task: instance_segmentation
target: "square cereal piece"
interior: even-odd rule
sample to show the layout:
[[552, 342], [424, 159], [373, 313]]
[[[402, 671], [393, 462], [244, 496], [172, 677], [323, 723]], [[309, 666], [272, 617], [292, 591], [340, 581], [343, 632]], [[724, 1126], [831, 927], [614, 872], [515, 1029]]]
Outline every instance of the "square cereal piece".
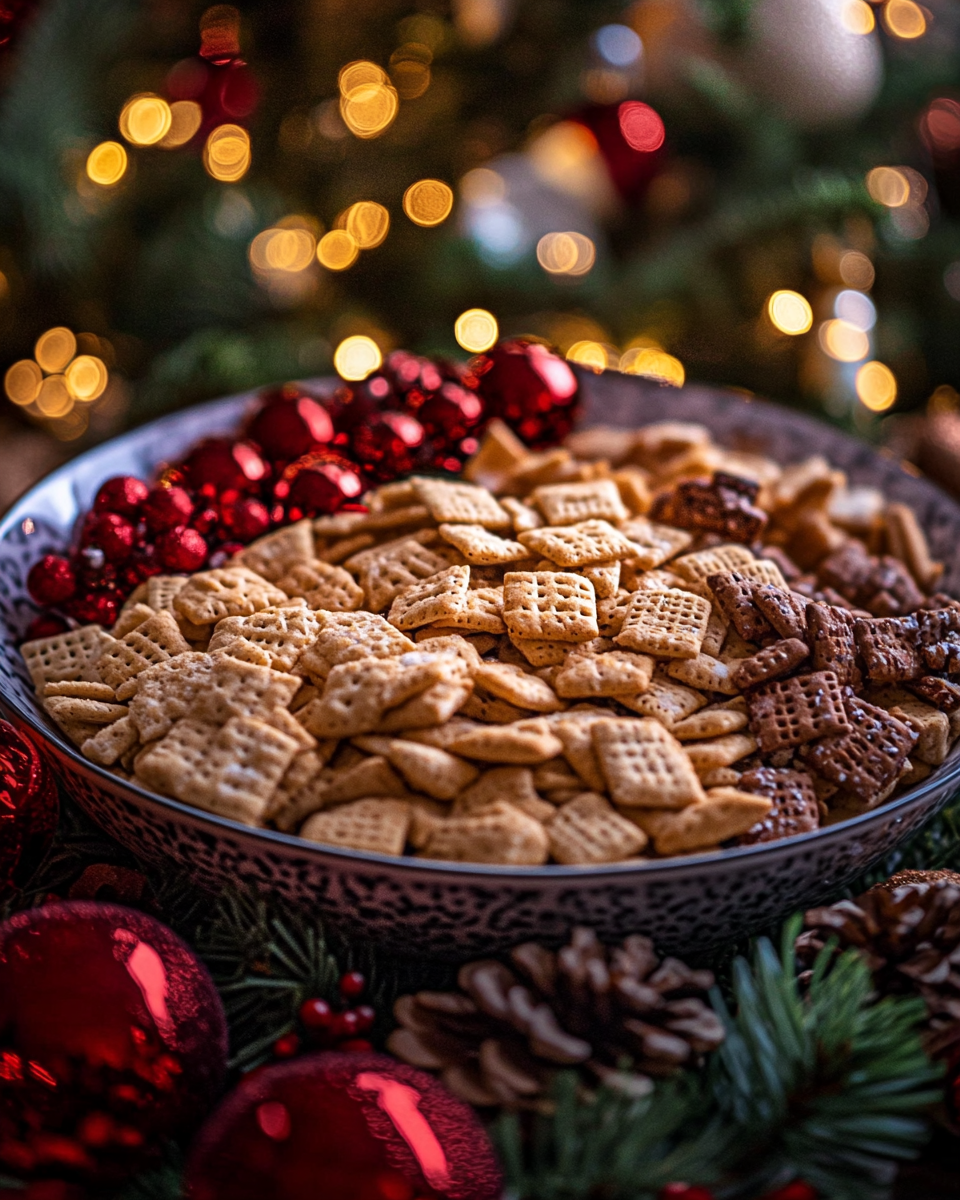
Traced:
[[808, 602], [805, 597], [784, 588], [780, 588], [772, 584], [759, 584], [755, 589], [752, 596], [753, 602], [775, 631], [783, 638], [798, 638], [805, 641], [807, 635], [807, 608]]
[[45, 698], [57, 696], [71, 697], [81, 699], [95, 700], [111, 703], [115, 700], [114, 690], [107, 684], [99, 682], [78, 680], [46, 683], [43, 687], [42, 694]]
[[643, 693], [649, 688], [654, 668], [654, 660], [648, 656], [614, 648], [612, 639], [597, 639], [574, 649], [569, 652], [555, 680], [556, 693], [564, 699], [613, 697]]
[[870, 807], [879, 803], [886, 789], [895, 784], [918, 737], [908, 725], [885, 711], [855, 696], [846, 698], [846, 711], [849, 729], [838, 736], [825, 737], [805, 750], [805, 759], [819, 775], [854, 795]]
[[248, 617], [228, 617], [217, 623], [207, 648], [209, 654], [221, 649], [232, 657], [266, 665], [275, 671], [290, 672], [294, 668], [301, 654], [315, 640], [320, 624], [310, 609], [289, 607], [283, 608], [270, 607]]
[[747, 703], [751, 728], [763, 752], [769, 754], [818, 739], [848, 734], [851, 728], [844, 706], [842, 689], [836, 675], [829, 671], [820, 671], [766, 684], [747, 695]]
[[541, 801], [534, 783], [534, 773], [529, 767], [495, 767], [485, 771], [458, 795], [452, 808], [452, 816], [470, 815], [499, 801], [505, 801], [519, 806], [523, 809], [531, 808]]
[[183, 637], [171, 612], [162, 608], [154, 616], [107, 648], [97, 663], [97, 668], [103, 680], [115, 689], [119, 699], [127, 699], [136, 692], [135, 677], [145, 670], [191, 650], [190, 645]]
[[127, 633], [136, 628], [154, 615], [156, 610], [143, 603], [138, 603], [123, 607], [116, 622], [110, 631], [112, 636], [118, 639], [122, 638]]
[[440, 524], [438, 532], [443, 539], [461, 552], [470, 565], [488, 565], [503, 564], [518, 561], [528, 557], [528, 549], [521, 542], [503, 538], [480, 525]]
[[600, 636], [613, 638], [620, 632], [632, 599], [632, 593], [621, 587], [613, 597], [597, 600], [597, 617]]
[[446, 620], [455, 616], [466, 606], [470, 570], [469, 566], [452, 566], [417, 583], [410, 585], [395, 597], [389, 610], [388, 621], [397, 628], [403, 630]]
[[102, 726], [98, 733], [82, 743], [81, 752], [85, 758], [104, 767], [109, 767], [114, 765], [139, 743], [139, 731], [129, 716], [124, 716], [108, 725]]
[[518, 707], [512, 703], [475, 689], [459, 711], [463, 715], [469, 717], [485, 724], [509, 724], [534, 715], [533, 710]]
[[189, 652], [144, 670], [136, 679], [137, 689], [129, 704], [130, 718], [139, 730], [140, 740], [145, 744], [163, 737], [175, 722], [187, 716], [198, 693], [209, 684], [215, 660], [207, 653]]
[[512, 523], [510, 516], [486, 489], [472, 484], [431, 478], [413, 477], [412, 482], [419, 499], [427, 506], [433, 519], [439, 523], [461, 523], [478, 525], [490, 529], [509, 529]]
[[561, 711], [566, 707], [549, 684], [544, 680], [515, 665], [501, 662], [481, 662], [474, 673], [475, 686], [485, 692], [520, 708], [536, 712], [549, 713]]
[[157, 575], [149, 578], [146, 582], [144, 601], [147, 605], [155, 610], [166, 609], [174, 612], [173, 601], [189, 580], [189, 576], [183, 575]]
[[524, 765], [536, 765], [555, 757], [563, 752], [563, 744], [551, 731], [545, 718], [537, 717], [497, 726], [481, 726], [463, 733], [451, 740], [447, 748], [453, 753], [482, 762]]
[[302, 597], [311, 610], [354, 611], [360, 607], [364, 598], [364, 591], [344, 568], [312, 558], [312, 560], [289, 565], [285, 573], [276, 581], [276, 585], [290, 597]]
[[615, 597], [618, 591], [621, 572], [621, 565], [619, 559], [609, 562], [597, 563], [583, 568], [583, 576], [593, 584], [597, 601]]
[[757, 743], [755, 738], [748, 734], [738, 732], [729, 734], [706, 741], [685, 743], [684, 748], [695, 770], [700, 777], [711, 772], [727, 767], [757, 751]]
[[814, 669], [833, 671], [841, 683], [859, 689], [862, 683], [854, 626], [855, 620], [853, 614], [842, 608], [818, 603], [809, 603], [806, 608], [807, 639], [811, 650], [811, 659]]
[[272, 532], [250, 543], [235, 556], [234, 563], [248, 568], [267, 581], [275, 584], [297, 564], [310, 562], [315, 557], [312, 521], [306, 518], [284, 528]]
[[387, 759], [403, 777], [411, 789], [436, 799], [450, 801], [477, 779], [478, 769], [461, 758], [437, 747], [433, 747], [402, 739], [388, 739]]
[[806, 642], [794, 638], [778, 641], [762, 649], [750, 657], [738, 660], [732, 665], [731, 676], [734, 687], [741, 692], [792, 671], [809, 656], [809, 649]]
[[316, 813], [306, 821], [299, 832], [299, 836], [314, 842], [372, 853], [396, 856], [402, 855], [411, 819], [410, 804], [403, 800], [387, 798], [365, 798], [338, 807], [328, 812]]
[[586, 865], [621, 861], [640, 852], [647, 845], [647, 837], [636, 825], [618, 813], [601, 794], [587, 792], [579, 795], [564, 805], [547, 824], [551, 858], [564, 865]]
[[609, 521], [621, 521], [627, 519], [630, 515], [621, 498], [616, 483], [610, 479], [600, 479], [587, 482], [561, 483], [537, 487], [533, 492], [533, 498], [549, 525], [555, 526], [570, 525], [590, 519], [599, 519]]
[[319, 629], [313, 644], [302, 653], [296, 669], [321, 686], [333, 667], [339, 664], [366, 658], [387, 658], [396, 657], [417, 649], [415, 644], [378, 614], [362, 611], [346, 613], [318, 613]]
[[42, 703], [45, 710], [63, 729], [72, 724], [82, 724], [94, 726], [108, 725], [127, 715], [129, 710], [125, 705], [89, 699], [64, 696], [54, 696], [43, 699]]
[[707, 630], [711, 608], [708, 601], [691, 593], [674, 589], [662, 591], [639, 591], [634, 593], [620, 632], [614, 639], [619, 646], [660, 657], [696, 658]]
[[884, 689], [871, 698], [893, 716], [910, 727], [917, 736], [917, 741], [910, 753], [911, 760], [933, 766], [940, 765], [946, 758], [950, 744], [950, 722], [948, 716], [932, 705], [899, 688]]
[[297, 718], [310, 733], [319, 738], [353, 737], [376, 730], [386, 710], [404, 703], [444, 678], [458, 660], [416, 651], [408, 657], [413, 660], [404, 664], [403, 658], [359, 659], [337, 664], [328, 674], [321, 695], [298, 712]]
[[249, 616], [261, 609], [282, 603], [288, 599], [285, 593], [246, 567], [234, 566], [201, 572], [192, 576], [173, 599], [174, 610], [195, 625], [212, 625], [227, 616]]
[[741, 572], [731, 571], [708, 576], [707, 584], [721, 613], [733, 624], [739, 634], [747, 641], [760, 641], [773, 633], [772, 627], [755, 603], [754, 597], [758, 586], [756, 582]]
[[561, 665], [565, 660], [568, 652], [581, 643], [546, 640], [541, 638], [523, 638], [510, 634], [509, 642], [523, 657], [531, 665], [538, 668], [544, 668]]
[[855, 619], [854, 632], [857, 649], [865, 665], [867, 678], [873, 683], [889, 683], [919, 679], [924, 673], [918, 648], [919, 630], [917, 616], [913, 614], [908, 616], [865, 619]]
[[712, 707], [700, 711], [674, 724], [669, 731], [678, 741], [687, 742], [720, 737], [741, 731], [748, 725], [747, 713], [738, 709], [727, 709]]
[[101, 681], [95, 667], [105, 646], [113, 640], [99, 625], [93, 624], [52, 636], [23, 643], [20, 651], [37, 691], [41, 693], [46, 683], [84, 680], [92, 682]]
[[486, 485], [488, 479], [496, 481], [524, 460], [528, 453], [526, 446], [500, 418], [494, 417], [487, 425], [478, 449], [464, 466], [464, 477], [469, 481]]
[[581, 642], [590, 640], [598, 635], [595, 593], [591, 583], [579, 575], [560, 572], [508, 572], [504, 577], [503, 619], [511, 636], [527, 640]]
[[680, 808], [703, 799], [703, 790], [684, 748], [666, 729], [655, 720], [631, 718], [613, 718], [592, 724], [592, 737], [601, 770], [614, 803], [622, 807]]
[[510, 514], [514, 532], [518, 534], [542, 526], [544, 522], [536, 508], [514, 497], [501, 497], [499, 501], [504, 509]]
[[213, 664], [209, 677], [197, 691], [188, 713], [193, 720], [212, 725], [222, 725], [235, 717], [259, 718], [277, 707], [288, 708], [302, 681], [298, 677], [233, 658], [221, 651], [212, 656]]
[[696, 712], [707, 704], [707, 699], [703, 694], [672, 679], [662, 670], [656, 668], [647, 691], [637, 694], [617, 697], [618, 702], [643, 716], [655, 719], [668, 728]]
[[916, 614], [919, 628], [918, 638], [921, 658], [926, 669], [930, 671], [941, 671], [950, 674], [960, 673], [960, 608], [951, 606], [934, 609], [922, 610]]
[[738, 782], [738, 790], [768, 798], [772, 804], [771, 810], [738, 839], [741, 845], [749, 845], [776, 840], [817, 829], [820, 823], [819, 807], [811, 776], [805, 771], [759, 767], [742, 774]]
[[652, 839], [659, 855], [671, 855], [709, 849], [724, 841], [745, 833], [770, 812], [772, 803], [768, 798], [748, 793], [729, 787], [716, 787], [707, 791], [703, 801], [686, 807], [680, 811], [635, 811], [630, 816]]
[[755, 561], [755, 556], [743, 545], [727, 544], [690, 553], [675, 559], [671, 564], [671, 569], [688, 583], [706, 589], [708, 576], [730, 571], [738, 571]]
[[374, 612], [382, 611], [406, 588], [442, 571], [449, 565], [443, 557], [414, 538], [406, 538], [362, 553], [349, 560], [350, 569], [356, 569], [367, 607]]
[[633, 551], [629, 557], [638, 570], [649, 570], [658, 567], [689, 547], [693, 539], [689, 532], [655, 522], [644, 517], [638, 517], [625, 521], [620, 526], [620, 532], [632, 543]]
[[520, 534], [518, 538], [531, 554], [541, 555], [561, 567], [583, 567], [632, 556], [636, 549], [628, 539], [605, 520], [593, 519], [570, 525], [556, 526], [547, 526]]
[[695, 658], [685, 659], [676, 659], [665, 664], [667, 674], [686, 685], [699, 690], [716, 692], [726, 695], [736, 695], [740, 690], [731, 677], [733, 669], [728, 663], [701, 652]]
[[428, 730], [446, 724], [459, 712], [471, 695], [474, 686], [464, 663], [459, 673], [451, 667], [447, 667], [447, 676], [405, 702], [389, 709], [381, 719], [378, 730], [384, 733], [400, 733], [411, 738], [418, 730]]
[[909, 689], [916, 695], [949, 716], [960, 711], [960, 687], [957, 683], [931, 676], [924, 676], [919, 680], [908, 684]]
[[493, 634], [502, 634], [507, 630], [503, 618], [503, 587], [480, 587], [468, 589], [463, 606], [459, 611], [442, 619], [429, 628], [451, 632], [458, 631]]
[[435, 827], [420, 853], [422, 857], [451, 861], [491, 863], [509, 865], [542, 865], [548, 858], [548, 835], [542, 824], [508, 802], [498, 801], [468, 816], [452, 817]]

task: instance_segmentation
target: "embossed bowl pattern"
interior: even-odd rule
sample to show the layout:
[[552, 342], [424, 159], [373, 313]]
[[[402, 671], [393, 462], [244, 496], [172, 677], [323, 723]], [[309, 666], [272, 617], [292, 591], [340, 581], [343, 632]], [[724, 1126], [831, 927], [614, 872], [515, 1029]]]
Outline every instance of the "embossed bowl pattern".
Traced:
[[[99, 826], [142, 859], [174, 863], [205, 887], [242, 880], [323, 915], [350, 934], [384, 942], [411, 954], [464, 958], [528, 939], [559, 940], [576, 923], [586, 923], [611, 940], [639, 930], [653, 936], [665, 950], [691, 950], [759, 930], [788, 913], [819, 901], [880, 859], [947, 802], [960, 781], [960, 753], [894, 802], [846, 823], [774, 843], [670, 860], [592, 867], [515, 868], [394, 858], [326, 847], [273, 831], [251, 829], [146, 791], [86, 761], [39, 709], [16, 647], [36, 610], [25, 589], [26, 572], [40, 554], [62, 550], [103, 479], [123, 472], [148, 477], [159, 461], [174, 459], [201, 437], [236, 430], [253, 396], [225, 399], [161, 419], [89, 452], [57, 471], [21, 498], [0, 523], [0, 708], [13, 722], [33, 731], [67, 791]], [[621, 375], [585, 375], [585, 422], [629, 427], [665, 418], [703, 422], [722, 445], [765, 453], [786, 464], [822, 452], [856, 484], [872, 484], [914, 507], [929, 536], [934, 555], [947, 564], [944, 588], [960, 595], [960, 507], [932, 485], [858, 441], [797, 412], [709, 388], [664, 389]]]

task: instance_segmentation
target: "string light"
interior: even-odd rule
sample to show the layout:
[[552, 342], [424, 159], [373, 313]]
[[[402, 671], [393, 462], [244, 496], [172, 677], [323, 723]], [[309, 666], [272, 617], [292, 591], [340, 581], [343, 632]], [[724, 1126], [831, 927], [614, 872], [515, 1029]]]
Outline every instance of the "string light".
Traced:
[[926, 31], [926, 20], [923, 10], [912, 0], [886, 0], [882, 10], [882, 19], [887, 32], [896, 37], [905, 40], [911, 40], [921, 37]]
[[635, 356], [629, 350], [620, 360], [620, 371], [652, 379], [677, 387], [683, 386], [685, 379], [685, 371], [681, 361], [658, 347], [642, 347], [637, 349]]
[[845, 29], [854, 34], [865, 35], [872, 32], [876, 24], [874, 14], [869, 4], [862, 0], [846, 0], [841, 10], [840, 17], [841, 22]]
[[339, 271], [349, 268], [356, 260], [359, 254], [359, 247], [353, 236], [346, 230], [334, 229], [325, 234], [318, 243], [316, 254], [320, 264], [330, 270]]
[[201, 106], [194, 101], [188, 100], [175, 101], [170, 107], [171, 119], [170, 127], [158, 144], [161, 148], [168, 149], [176, 148], [186, 144], [196, 135], [202, 123], [203, 116]]
[[359, 60], [343, 66], [338, 77], [338, 84], [341, 94], [340, 113], [345, 125], [355, 136], [365, 139], [375, 138], [384, 132], [393, 122], [399, 110], [399, 94], [384, 70], [376, 64], [365, 60]]
[[884, 364], [878, 361], [869, 361], [859, 368], [856, 375], [855, 386], [858, 397], [865, 407], [874, 412], [884, 412], [895, 403], [897, 395], [897, 383], [893, 372]]
[[364, 335], [355, 335], [346, 338], [338, 345], [334, 355], [334, 367], [343, 379], [350, 381], [362, 381], [382, 365], [382, 354], [378, 345], [372, 338]]
[[593, 370], [598, 374], [612, 365], [607, 350], [601, 343], [591, 340], [580, 340], [573, 343], [568, 349], [565, 356], [568, 360]]
[[37, 362], [44, 372], [49, 373], [61, 372], [75, 355], [77, 346], [75, 335], [67, 327], [53, 327], [42, 334], [35, 344], [34, 355]]
[[780, 332], [792, 336], [797, 336], [808, 332], [813, 325], [813, 313], [809, 302], [800, 294], [792, 290], [782, 289], [774, 292], [767, 300], [767, 311], [771, 321]]
[[120, 143], [113, 141], [106, 141], [96, 146], [90, 153], [86, 162], [86, 174], [91, 181], [101, 186], [108, 187], [116, 185], [123, 177], [127, 170], [128, 160], [126, 151]]
[[245, 175], [251, 165], [251, 151], [249, 134], [242, 127], [232, 124], [224, 124], [216, 128], [209, 134], [204, 148], [203, 159], [205, 168], [212, 177], [223, 182], [236, 182]]
[[387, 237], [390, 224], [390, 216], [388, 211], [383, 205], [370, 201], [360, 201], [350, 206], [342, 216], [342, 226], [353, 238], [360, 250], [369, 250], [380, 246]]
[[590, 271], [595, 263], [596, 255], [595, 246], [591, 239], [577, 232], [557, 232], [544, 235], [537, 244], [537, 260], [548, 273], [560, 275], [582, 276]]
[[365, 60], [358, 60], [349, 63], [342, 67], [338, 75], [338, 87], [342, 97], [349, 98], [353, 93], [362, 88], [373, 85], [381, 85], [388, 82], [388, 77], [386, 73], [378, 64]]
[[408, 218], [416, 224], [423, 227], [435, 227], [445, 221], [452, 211], [454, 196], [452, 189], [444, 182], [434, 179], [423, 179], [409, 186], [403, 196], [403, 209]]
[[167, 101], [158, 95], [146, 93], [128, 99], [122, 110], [119, 119], [119, 128], [122, 136], [133, 145], [148, 146], [159, 143], [170, 130], [172, 123], [172, 115], [171, 108]]
[[22, 407], [32, 404], [38, 396], [43, 380], [43, 373], [33, 360], [25, 359], [14, 363], [8, 369], [4, 378], [4, 389], [11, 402]]
[[894, 208], [906, 205], [910, 198], [910, 183], [904, 171], [889, 167], [877, 167], [868, 172], [865, 181], [868, 192], [875, 201], [887, 207]]
[[49, 418], [57, 418], [65, 416], [73, 406], [74, 400], [69, 391], [64, 375], [60, 374], [53, 374], [44, 379], [36, 400], [36, 406], [42, 416]]
[[497, 341], [499, 334], [498, 322], [491, 312], [480, 308], [473, 308], [461, 313], [455, 322], [454, 331], [457, 342], [465, 350], [471, 353], [481, 353], [491, 348]]
[[[72, 440], [86, 431], [89, 422], [86, 414], [81, 419], [73, 415], [75, 403], [83, 409], [104, 395], [109, 383], [109, 372], [106, 364], [93, 350], [110, 353], [111, 345], [92, 334], [75, 335], [69, 328], [58, 326], [45, 331], [37, 340], [34, 350], [35, 360], [19, 360], [8, 369], [4, 378], [4, 390], [12, 402], [47, 420], [49, 431], [62, 440]], [[84, 352], [75, 357], [80, 346]]]
[[819, 341], [824, 352], [837, 361], [848, 363], [858, 362], [866, 358], [870, 348], [868, 333], [839, 318], [823, 322], [819, 328]]
[[66, 385], [73, 399], [83, 402], [91, 402], [103, 394], [107, 386], [109, 377], [106, 366], [100, 358], [92, 355], [80, 355], [71, 362], [65, 373]]

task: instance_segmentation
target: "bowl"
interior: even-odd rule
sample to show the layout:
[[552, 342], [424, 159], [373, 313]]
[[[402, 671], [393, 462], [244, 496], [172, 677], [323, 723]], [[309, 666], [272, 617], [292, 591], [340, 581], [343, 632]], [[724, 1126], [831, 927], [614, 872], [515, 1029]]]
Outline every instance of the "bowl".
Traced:
[[[923, 782], [892, 802], [843, 823], [772, 843], [668, 860], [589, 867], [509, 867], [390, 857], [318, 845], [284, 833], [253, 829], [147, 791], [87, 762], [40, 710], [16, 646], [36, 610], [25, 589], [27, 569], [42, 553], [62, 551], [102, 480], [119, 473], [148, 477], [159, 461], [174, 459], [201, 437], [236, 430], [253, 394], [218, 401], [158, 420], [90, 451], [58, 470], [22, 497], [0, 522], [0, 706], [11, 721], [33, 732], [67, 792], [101, 828], [142, 859], [177, 865], [205, 887], [243, 881], [327, 918], [346, 932], [413, 954], [462, 959], [530, 939], [558, 942], [574, 924], [585, 923], [609, 940], [644, 931], [665, 950], [690, 951], [757, 931], [789, 913], [827, 898], [902, 842], [955, 794], [960, 780], [960, 750]], [[931, 484], [865, 444], [806, 416], [769, 403], [707, 388], [668, 389], [624, 376], [584, 374], [584, 422], [629, 427], [665, 418], [703, 422], [722, 446], [763, 453], [788, 464], [818, 451], [847, 473], [851, 483], [875, 485], [914, 508], [928, 535], [934, 556], [946, 562], [944, 589], [960, 595], [960, 507]]]

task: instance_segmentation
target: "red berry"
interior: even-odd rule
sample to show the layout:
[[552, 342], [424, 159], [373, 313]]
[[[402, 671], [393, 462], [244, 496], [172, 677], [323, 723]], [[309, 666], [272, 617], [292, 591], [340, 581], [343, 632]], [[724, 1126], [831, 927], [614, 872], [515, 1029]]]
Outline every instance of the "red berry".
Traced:
[[277, 1039], [273, 1045], [273, 1053], [275, 1057], [283, 1059], [294, 1057], [298, 1052], [300, 1048], [300, 1039], [298, 1035], [294, 1033], [290, 1033]]
[[174, 486], [169, 487], [157, 486], [151, 490], [143, 506], [143, 512], [149, 531], [155, 534], [187, 523], [193, 511], [194, 505], [188, 493], [182, 488]]
[[243, 498], [233, 505], [225, 507], [223, 515], [224, 524], [235, 538], [244, 543], [250, 542], [266, 533], [270, 526], [270, 514], [265, 505], [258, 500], [251, 498]]
[[364, 1032], [370, 1029], [373, 1025], [376, 1019], [376, 1012], [370, 1005], [362, 1005], [353, 1010], [356, 1018], [356, 1026], [357, 1032]]
[[42, 615], [29, 624], [24, 635], [24, 641], [31, 641], [37, 639], [51, 637], [64, 632], [69, 628], [67, 622], [60, 618], [52, 615]]
[[352, 1038], [361, 1031], [359, 1027], [360, 1022], [355, 1011], [349, 1010], [335, 1015], [330, 1028], [334, 1038]]
[[305, 1027], [312, 1030], [319, 1029], [324, 1029], [330, 1025], [333, 1014], [329, 1004], [321, 998], [312, 998], [305, 1001], [299, 1009], [299, 1019]]
[[219, 522], [221, 517], [220, 511], [215, 507], [208, 505], [195, 513], [190, 520], [190, 525], [204, 536], [208, 535], [216, 526]]
[[364, 975], [357, 971], [351, 971], [344, 974], [339, 981], [339, 989], [342, 995], [346, 998], [355, 998], [361, 996], [366, 987], [366, 981]]
[[98, 490], [93, 506], [96, 511], [114, 512], [131, 517], [137, 516], [141, 506], [149, 494], [149, 489], [145, 483], [133, 476], [119, 476], [107, 480]]
[[116, 563], [123, 562], [129, 557], [134, 545], [136, 534], [134, 526], [127, 518], [117, 513], [109, 512], [96, 512], [88, 515], [81, 539], [82, 546], [100, 548], [107, 562]]
[[163, 533], [156, 540], [156, 551], [162, 566], [170, 570], [185, 572], [193, 572], [199, 570], [207, 560], [208, 548], [206, 542], [198, 531], [183, 525], [178, 526]]
[[61, 556], [51, 554], [43, 557], [30, 569], [27, 580], [27, 587], [30, 595], [39, 605], [54, 605], [62, 603], [70, 599], [76, 591], [76, 577], [68, 560]]
[[329, 415], [318, 400], [301, 394], [295, 385], [287, 385], [278, 391], [268, 395], [263, 406], [253, 419], [247, 429], [247, 435], [256, 443], [271, 462], [289, 462], [331, 441], [334, 434], [333, 425]]

